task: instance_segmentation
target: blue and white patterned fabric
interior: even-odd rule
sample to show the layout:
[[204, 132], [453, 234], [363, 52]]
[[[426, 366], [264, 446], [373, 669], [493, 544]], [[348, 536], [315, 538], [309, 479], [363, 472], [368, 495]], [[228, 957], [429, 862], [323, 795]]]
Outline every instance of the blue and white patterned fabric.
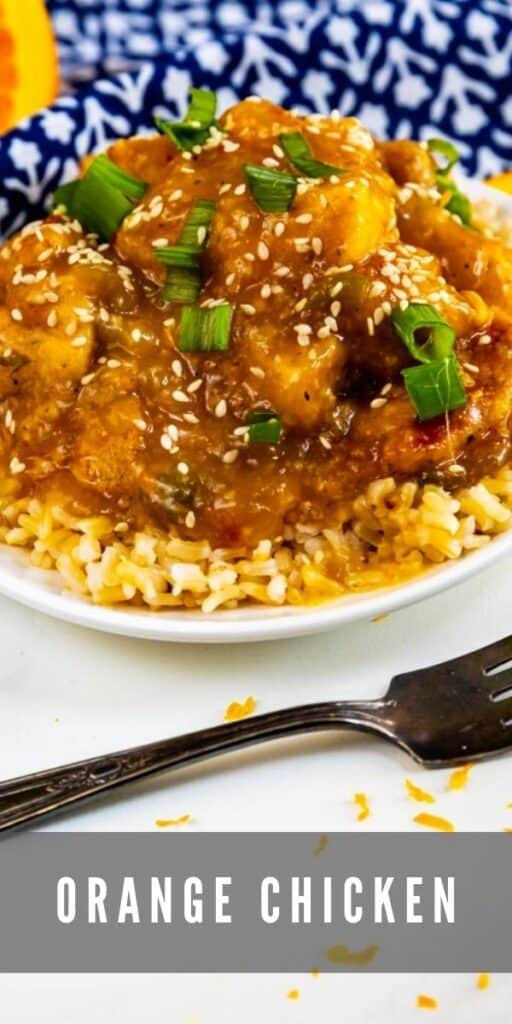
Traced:
[[512, 164], [512, 1], [506, 0], [280, 0], [274, 3], [252, 0], [48, 0], [58, 39], [67, 94], [50, 108], [25, 121], [0, 142], [0, 229], [4, 235], [43, 210], [55, 186], [75, 173], [77, 160], [87, 152], [104, 148], [112, 138], [150, 129], [154, 112], [167, 117], [183, 113], [190, 84], [210, 86], [218, 92], [221, 109], [247, 94], [260, 94], [303, 111], [340, 109], [343, 114], [357, 114], [376, 135], [397, 137], [442, 135], [458, 143], [466, 170], [482, 177]]

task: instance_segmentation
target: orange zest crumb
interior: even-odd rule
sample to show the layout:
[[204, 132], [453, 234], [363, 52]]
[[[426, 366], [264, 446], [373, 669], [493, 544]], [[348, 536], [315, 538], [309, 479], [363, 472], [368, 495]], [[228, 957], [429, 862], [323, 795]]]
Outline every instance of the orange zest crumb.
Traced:
[[329, 836], [323, 833], [319, 838], [318, 843], [314, 850], [314, 855], [317, 856], [321, 855], [327, 848], [329, 843]]
[[413, 820], [415, 824], [445, 832], [455, 832], [455, 825], [449, 820], [439, 816], [430, 814], [426, 812], [422, 812], [416, 815]]
[[229, 722], [236, 721], [249, 716], [253, 713], [256, 707], [256, 702], [252, 696], [250, 696], [242, 703], [235, 701], [229, 704], [224, 713], [224, 719]]
[[455, 791], [463, 789], [467, 785], [469, 773], [474, 766], [473, 764], [467, 764], [452, 772], [448, 781], [447, 789], [451, 791]]
[[419, 994], [417, 997], [416, 1004], [418, 1008], [429, 1009], [434, 1009], [438, 1008], [438, 1001], [434, 998], [430, 996], [423, 994]]
[[314, 979], [318, 979], [320, 976], [320, 972], [318, 968], [313, 968], [311, 972], [311, 974]]
[[185, 814], [180, 817], [173, 819], [156, 819], [155, 822], [156, 827], [163, 828], [179, 826], [188, 824], [191, 820], [191, 814]]
[[490, 983], [490, 977], [489, 973], [484, 972], [479, 974], [476, 980], [476, 988], [479, 990], [485, 990], [489, 987]]
[[359, 951], [352, 951], [346, 945], [340, 944], [329, 948], [326, 953], [326, 959], [331, 963], [355, 966], [364, 966], [372, 962], [377, 954], [379, 947], [376, 945], [369, 946]]
[[364, 792], [359, 792], [354, 794], [354, 802], [356, 806], [360, 808], [360, 812], [357, 817], [357, 820], [362, 822], [363, 821], [370, 816], [371, 811], [367, 796]]
[[416, 785], [409, 779], [405, 779], [405, 787], [408, 794], [411, 798], [419, 802], [424, 802], [432, 804], [435, 803], [435, 798], [432, 794]]
[[298, 989], [290, 989], [287, 994], [287, 998], [291, 1000], [298, 1000], [300, 995], [300, 993]]

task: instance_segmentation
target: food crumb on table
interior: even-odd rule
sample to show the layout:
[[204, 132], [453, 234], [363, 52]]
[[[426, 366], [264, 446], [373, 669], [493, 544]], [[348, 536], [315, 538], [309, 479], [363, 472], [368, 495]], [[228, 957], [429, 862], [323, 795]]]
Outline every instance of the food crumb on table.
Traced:
[[472, 764], [467, 764], [454, 770], [451, 774], [448, 781], [447, 789], [451, 791], [456, 791], [465, 788], [469, 779], [469, 772], [475, 766]]
[[413, 799], [419, 802], [424, 802], [432, 804], [436, 802], [436, 798], [432, 794], [418, 786], [409, 779], [405, 779], [405, 787], [408, 795]]
[[418, 1008], [429, 1009], [437, 1009], [439, 1004], [435, 998], [428, 995], [423, 994], [419, 994], [417, 997], [416, 1004]]
[[321, 855], [327, 848], [329, 844], [329, 836], [323, 833], [319, 838], [317, 845], [314, 850], [314, 855], [317, 856]]
[[476, 985], [477, 990], [485, 990], [489, 987], [490, 983], [490, 974], [486, 972], [482, 972], [477, 976]]
[[177, 818], [159, 819], [155, 819], [155, 826], [159, 828], [163, 828], [174, 827], [185, 825], [190, 823], [193, 817], [189, 814], [184, 814]]
[[239, 720], [249, 716], [253, 713], [256, 707], [256, 701], [252, 696], [248, 696], [244, 702], [242, 703], [235, 701], [229, 704], [225, 711], [224, 716], [224, 720], [231, 722]]
[[300, 995], [300, 993], [298, 989], [290, 989], [287, 994], [287, 998], [290, 1000], [295, 1001], [299, 999]]
[[361, 812], [357, 816], [357, 820], [361, 822], [368, 818], [371, 813], [371, 811], [367, 795], [363, 792], [354, 793], [354, 802]]
[[422, 812], [415, 816], [413, 820], [416, 824], [429, 828], [445, 832], [455, 832], [455, 825], [448, 819], [435, 815], [430, 814], [426, 812]]

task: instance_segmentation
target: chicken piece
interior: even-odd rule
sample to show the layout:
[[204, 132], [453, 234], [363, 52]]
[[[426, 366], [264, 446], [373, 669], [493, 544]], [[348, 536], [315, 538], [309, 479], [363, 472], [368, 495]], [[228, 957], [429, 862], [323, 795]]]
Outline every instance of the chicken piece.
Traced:
[[406, 242], [426, 248], [439, 257], [447, 280], [459, 290], [472, 290], [477, 292], [489, 303], [512, 311], [512, 251], [498, 240], [490, 239], [478, 232], [462, 225], [446, 210], [420, 195], [414, 193], [399, 207], [398, 220], [400, 235]]
[[178, 151], [168, 136], [158, 134], [150, 137], [139, 137], [127, 139], [121, 139], [113, 143], [107, 151], [108, 157], [124, 170], [145, 182], [151, 185], [155, 185], [165, 178], [171, 163]]
[[434, 187], [436, 182], [435, 175], [437, 166], [432, 156], [426, 147], [410, 140], [395, 140], [379, 143], [379, 150], [385, 166], [398, 185], [404, 185], [408, 182], [414, 182], [427, 187]]
[[337, 388], [345, 359], [345, 345], [334, 335], [324, 338], [314, 338], [308, 345], [302, 346], [298, 343], [298, 335], [288, 322], [280, 323], [269, 318], [253, 326], [250, 320], [239, 321], [239, 334], [238, 344], [250, 373], [250, 367], [257, 367], [264, 376], [257, 378], [259, 400], [265, 403], [278, 414], [285, 426], [305, 432], [320, 429], [335, 406]]
[[220, 125], [233, 140], [244, 141], [249, 140], [251, 144], [260, 140], [271, 140], [282, 132], [292, 132], [301, 130], [301, 119], [290, 112], [269, 101], [255, 97], [250, 97], [229, 108], [220, 119]]
[[491, 436], [498, 442], [501, 437], [503, 451], [509, 446], [509, 419], [512, 400], [512, 329], [495, 327], [492, 345], [480, 347], [477, 342], [466, 356], [469, 366], [478, 366], [478, 373], [463, 370], [467, 395], [467, 405], [449, 414], [449, 431], [443, 416], [424, 423], [418, 422], [411, 402], [401, 385], [397, 385], [389, 395], [385, 404], [378, 409], [369, 407], [359, 410], [354, 420], [352, 437], [356, 443], [366, 445], [379, 444], [379, 469], [383, 475], [412, 476], [440, 472], [455, 460], [464, 462], [466, 450], [475, 463], [478, 444]]
[[70, 468], [76, 479], [108, 495], [132, 494], [137, 490], [141, 467], [137, 458], [144, 451], [143, 415], [140, 400], [131, 391], [135, 384], [135, 374], [127, 367], [112, 369], [104, 367], [82, 391], [74, 413], [74, 430], [76, 438]]

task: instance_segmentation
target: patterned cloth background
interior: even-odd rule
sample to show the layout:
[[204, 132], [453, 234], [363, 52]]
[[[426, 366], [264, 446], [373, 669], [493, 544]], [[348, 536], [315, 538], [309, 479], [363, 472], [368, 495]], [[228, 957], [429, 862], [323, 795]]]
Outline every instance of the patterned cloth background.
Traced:
[[48, 0], [59, 43], [66, 94], [50, 109], [25, 122], [0, 142], [0, 228], [4, 234], [21, 225], [28, 216], [40, 211], [57, 183], [75, 174], [77, 158], [91, 150], [103, 148], [111, 138], [150, 128], [153, 111], [172, 117], [184, 110], [189, 84], [207, 85], [217, 90], [222, 108], [248, 93], [257, 93], [300, 109], [327, 111], [336, 106], [345, 114], [357, 114], [376, 135], [415, 136], [443, 135], [458, 142], [467, 170], [482, 177], [512, 164], [512, 0], [280, 0], [274, 3], [255, 0]]

